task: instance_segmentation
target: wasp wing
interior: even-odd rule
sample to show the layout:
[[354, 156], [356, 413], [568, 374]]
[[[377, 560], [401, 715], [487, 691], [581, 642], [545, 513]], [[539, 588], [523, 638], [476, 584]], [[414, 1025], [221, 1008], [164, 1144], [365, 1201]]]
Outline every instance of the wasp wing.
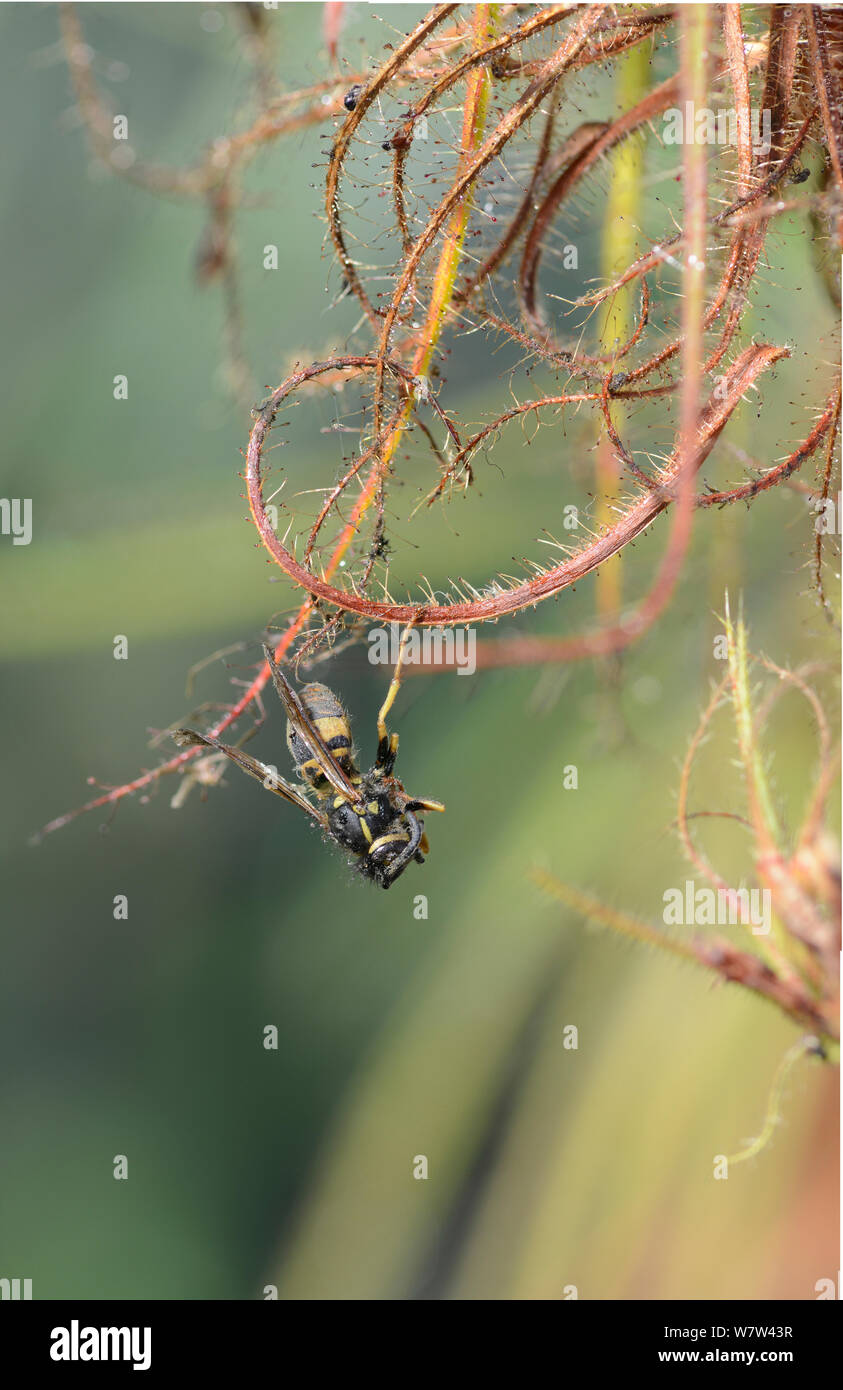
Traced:
[[275, 688], [281, 700], [290, 723], [302, 739], [336, 792], [356, 808], [361, 802], [360, 788], [354, 785], [337, 762], [310, 718], [300, 698], [275, 662], [274, 657], [269, 647], [264, 644], [264, 653], [271, 670]]
[[327, 817], [309, 802], [299, 790], [280, 777], [275, 769], [255, 759], [238, 749], [225, 744], [211, 736], [201, 734], [189, 729], [175, 729], [172, 736], [180, 746], [196, 745], [209, 747], [223, 753], [243, 771], [261, 782], [266, 789], [287, 800], [305, 812], [318, 823], [323, 830], [328, 830]]

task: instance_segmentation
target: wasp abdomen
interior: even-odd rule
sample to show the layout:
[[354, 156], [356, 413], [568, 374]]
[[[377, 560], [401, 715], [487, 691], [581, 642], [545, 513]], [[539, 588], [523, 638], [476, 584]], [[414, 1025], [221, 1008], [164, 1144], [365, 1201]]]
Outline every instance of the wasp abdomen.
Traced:
[[[310, 718], [334, 759], [349, 777], [356, 778], [357, 772], [348, 717], [338, 699], [328, 687], [320, 683], [312, 682], [301, 688], [300, 697]], [[287, 730], [287, 744], [292, 757], [302, 777], [316, 792], [323, 794], [330, 789], [330, 785], [317, 760], [311, 753], [302, 737], [288, 721]]]

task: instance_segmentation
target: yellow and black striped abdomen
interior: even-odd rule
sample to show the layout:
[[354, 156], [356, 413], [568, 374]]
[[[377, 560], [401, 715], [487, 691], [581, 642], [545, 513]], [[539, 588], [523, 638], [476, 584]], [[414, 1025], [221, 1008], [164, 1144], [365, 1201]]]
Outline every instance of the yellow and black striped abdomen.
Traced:
[[[320, 683], [312, 682], [303, 687], [299, 693], [302, 703], [333, 758], [353, 781], [359, 776], [354, 758], [351, 734], [348, 718], [338, 699], [328, 687]], [[290, 753], [304, 780], [321, 796], [331, 790], [329, 781], [320, 767], [319, 760], [314, 757], [293, 725], [288, 720], [287, 731], [287, 742]]]

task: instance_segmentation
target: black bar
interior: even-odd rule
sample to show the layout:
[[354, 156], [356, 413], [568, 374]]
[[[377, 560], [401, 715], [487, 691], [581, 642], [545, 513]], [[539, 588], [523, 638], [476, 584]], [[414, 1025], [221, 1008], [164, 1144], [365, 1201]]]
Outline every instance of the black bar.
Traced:
[[[440, 1315], [390, 1312], [378, 1301], [373, 1317], [354, 1299], [323, 1304], [272, 1302], [41, 1302], [0, 1300], [0, 1343], [4, 1369], [17, 1362], [23, 1371], [57, 1378], [132, 1375], [136, 1361], [144, 1379], [183, 1373], [220, 1376], [265, 1366], [282, 1376], [304, 1358], [299, 1374], [324, 1373], [326, 1360], [335, 1357], [343, 1378], [380, 1367], [384, 1377], [417, 1380], [428, 1363], [431, 1376], [468, 1358], [474, 1377], [487, 1356], [496, 1359], [504, 1348], [520, 1362], [519, 1383], [546, 1380], [548, 1370], [604, 1373], [716, 1371], [735, 1366], [760, 1374], [783, 1369], [800, 1378], [832, 1367], [839, 1358], [841, 1323], [830, 1298], [809, 1302], [667, 1302], [663, 1303], [560, 1301], [554, 1303], [494, 1305], [494, 1322], [484, 1329], [484, 1314], [475, 1304]], [[109, 1359], [87, 1359], [104, 1349]], [[395, 1337], [404, 1352], [396, 1359]]]

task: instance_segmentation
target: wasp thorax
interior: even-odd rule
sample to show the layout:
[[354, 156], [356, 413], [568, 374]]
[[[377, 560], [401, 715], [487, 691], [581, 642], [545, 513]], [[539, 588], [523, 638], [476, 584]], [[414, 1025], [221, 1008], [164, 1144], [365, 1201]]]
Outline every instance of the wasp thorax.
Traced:
[[329, 814], [330, 831], [341, 844], [357, 853], [370, 854], [377, 843], [391, 828], [396, 819], [396, 812], [385, 792], [373, 792], [364, 785], [361, 789], [362, 804], [357, 811], [343, 798], [336, 796]]

